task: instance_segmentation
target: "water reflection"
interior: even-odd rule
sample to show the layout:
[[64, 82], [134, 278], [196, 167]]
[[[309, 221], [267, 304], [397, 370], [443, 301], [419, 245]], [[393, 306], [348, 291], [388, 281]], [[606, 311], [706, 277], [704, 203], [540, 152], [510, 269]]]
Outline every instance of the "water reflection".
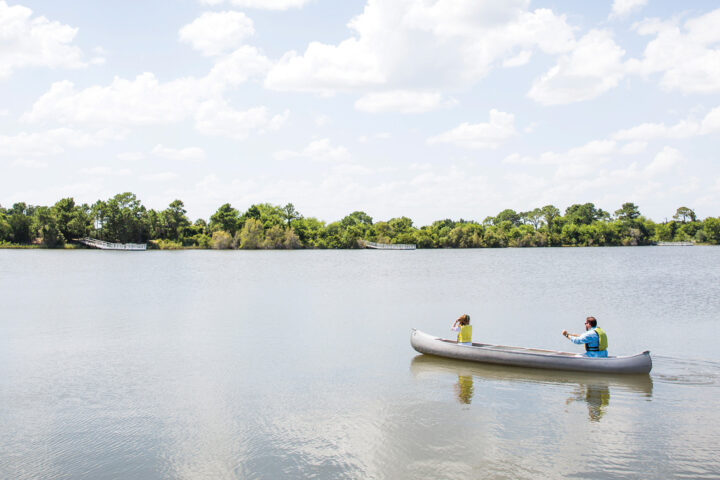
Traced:
[[572, 395], [564, 402], [569, 405], [577, 401], [586, 403], [590, 422], [599, 422], [608, 411], [610, 403], [611, 391], [626, 392], [650, 399], [652, 398], [653, 384], [650, 375], [602, 375], [577, 372], [568, 372], [489, 365], [442, 358], [428, 355], [418, 355], [413, 358], [410, 365], [411, 373], [417, 378], [441, 375], [457, 375], [458, 380], [454, 387], [456, 399], [462, 404], [471, 404], [475, 389], [474, 381], [510, 382], [516, 384], [527, 383], [557, 385], [575, 385]]
[[575, 390], [575, 394], [566, 401], [566, 405], [570, 405], [573, 401], [584, 401], [587, 403], [589, 418], [591, 422], [599, 422], [605, 413], [610, 401], [610, 390], [608, 385], [582, 384]]
[[474, 392], [473, 383], [473, 377], [470, 375], [458, 375], [458, 382], [455, 389], [457, 398], [460, 403], [465, 404], [471, 404], [472, 398]]

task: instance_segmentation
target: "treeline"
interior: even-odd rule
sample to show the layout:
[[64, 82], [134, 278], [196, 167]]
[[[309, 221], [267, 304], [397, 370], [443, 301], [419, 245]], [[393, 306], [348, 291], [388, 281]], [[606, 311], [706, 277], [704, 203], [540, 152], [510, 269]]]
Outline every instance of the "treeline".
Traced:
[[302, 216], [292, 204], [278, 206], [265, 203], [251, 205], [244, 213], [225, 203], [206, 221], [201, 218], [191, 223], [181, 200], [175, 200], [164, 210], [146, 209], [134, 194], [128, 192], [91, 204], [77, 205], [73, 198], [65, 198], [50, 206], [34, 206], [16, 202], [11, 208], [0, 208], [0, 244], [7, 246], [36, 244], [51, 248], [62, 247], [76, 239], [88, 236], [112, 242], [129, 243], [147, 243], [161, 249], [186, 248], [247, 249], [359, 248], [362, 240], [389, 243], [415, 244], [420, 248], [455, 248], [646, 245], [661, 241], [691, 241], [720, 245], [720, 218], [710, 217], [700, 221], [691, 208], [679, 207], [670, 222], [656, 223], [644, 217], [634, 203], [625, 203], [611, 214], [590, 203], [572, 205], [563, 212], [551, 205], [525, 212], [507, 209], [480, 222], [475, 221], [443, 219], [418, 228], [409, 217], [401, 217], [376, 222], [364, 212], [357, 211], [329, 224], [316, 218]]

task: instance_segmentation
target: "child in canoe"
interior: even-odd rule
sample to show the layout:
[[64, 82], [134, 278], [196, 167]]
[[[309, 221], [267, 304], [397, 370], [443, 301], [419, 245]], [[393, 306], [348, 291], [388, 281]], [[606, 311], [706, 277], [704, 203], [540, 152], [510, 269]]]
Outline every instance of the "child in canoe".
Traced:
[[457, 338], [458, 344], [467, 345], [472, 345], [472, 327], [470, 324], [470, 316], [467, 314], [465, 314], [456, 319], [451, 329], [453, 331], [458, 333]]

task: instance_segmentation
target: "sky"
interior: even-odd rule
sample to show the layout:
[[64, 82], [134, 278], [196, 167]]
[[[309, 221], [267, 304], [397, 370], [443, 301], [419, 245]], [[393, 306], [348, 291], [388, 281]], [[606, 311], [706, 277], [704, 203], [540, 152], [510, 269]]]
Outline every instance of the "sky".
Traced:
[[691, 207], [700, 218], [720, 215], [720, 5], [717, 1], [625, 0], [584, 2], [555, 0], [210, 0], [114, 1], [0, 0], [0, 206], [9, 207], [16, 202], [48, 206], [67, 196], [88, 205], [122, 192], [134, 192], [146, 207], [163, 210], [175, 199], [183, 200], [190, 219], [208, 218], [225, 202], [244, 212], [253, 203], [293, 204], [301, 214], [331, 222], [359, 209], [378, 221], [408, 215], [418, 227], [443, 218], [482, 220], [507, 208], [523, 211], [552, 204], [563, 210], [571, 204], [591, 202], [610, 213], [633, 201], [644, 215], [658, 222], [671, 218], [679, 206]]

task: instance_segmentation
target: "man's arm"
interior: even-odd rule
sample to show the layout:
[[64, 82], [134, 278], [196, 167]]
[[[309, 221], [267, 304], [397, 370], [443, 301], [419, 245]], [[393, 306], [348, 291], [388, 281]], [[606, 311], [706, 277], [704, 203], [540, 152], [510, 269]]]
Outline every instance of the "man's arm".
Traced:
[[586, 332], [581, 335], [577, 335], [569, 334], [568, 337], [569, 340], [576, 344], [583, 344], [590, 343], [592, 339], [592, 335], [595, 334], [594, 329]]

